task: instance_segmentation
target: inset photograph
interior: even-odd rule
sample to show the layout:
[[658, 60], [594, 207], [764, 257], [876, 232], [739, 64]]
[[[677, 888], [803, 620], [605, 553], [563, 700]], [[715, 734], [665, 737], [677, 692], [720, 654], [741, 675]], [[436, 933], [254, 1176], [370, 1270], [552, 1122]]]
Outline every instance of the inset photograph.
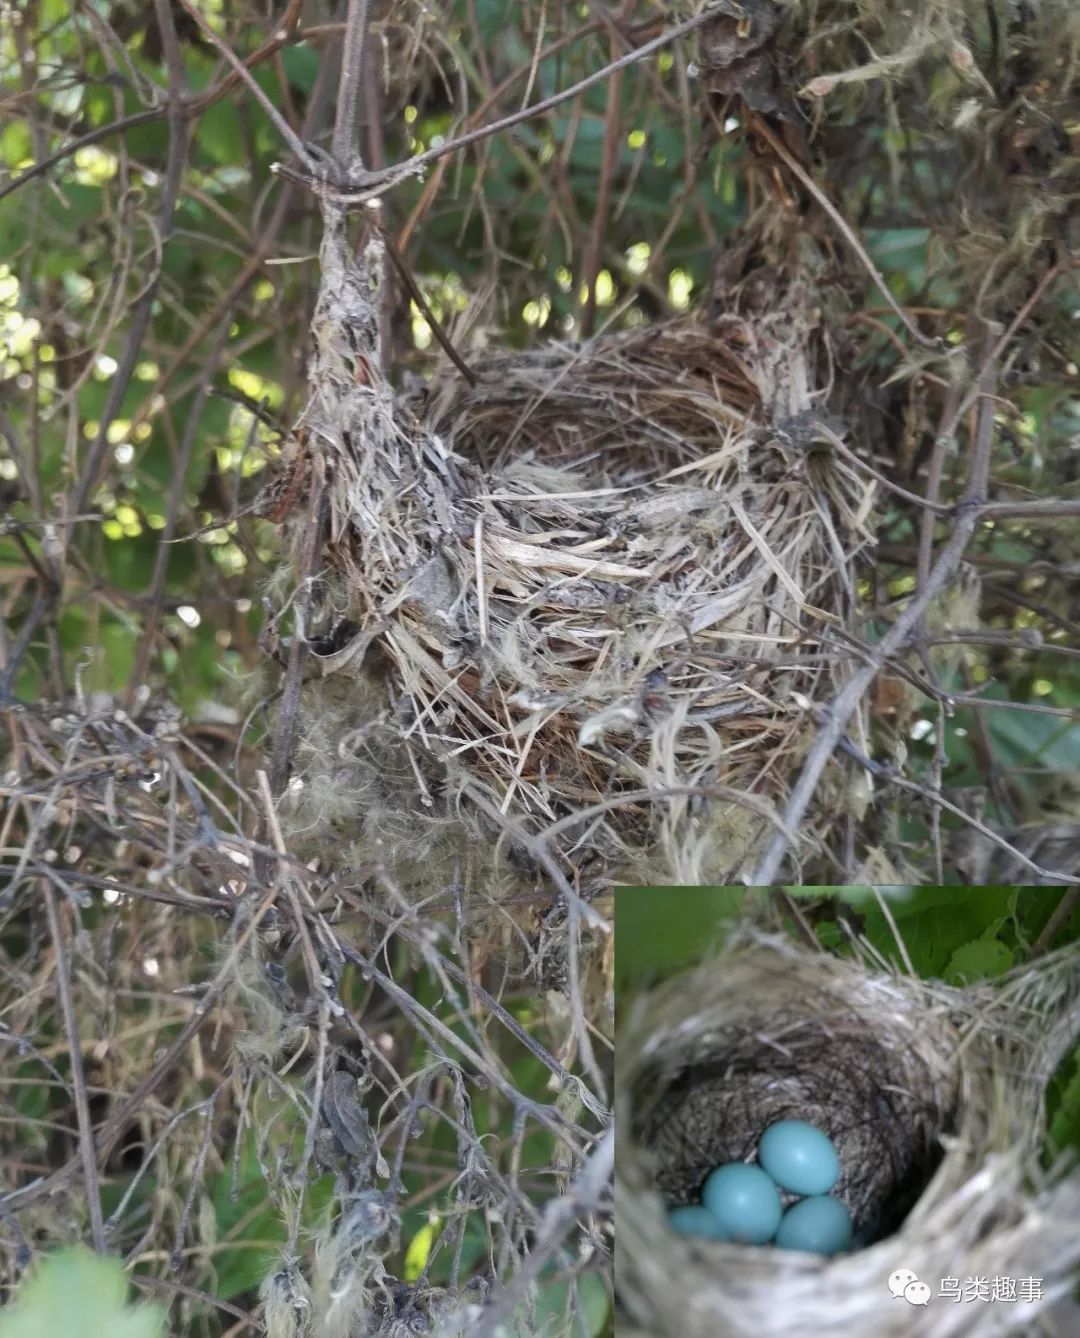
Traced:
[[1074, 1334], [1080, 1331], [1080, 899], [1074, 889], [861, 887], [840, 889], [627, 888], [616, 901], [616, 1329], [639, 1338], [801, 1338], [810, 1335]]

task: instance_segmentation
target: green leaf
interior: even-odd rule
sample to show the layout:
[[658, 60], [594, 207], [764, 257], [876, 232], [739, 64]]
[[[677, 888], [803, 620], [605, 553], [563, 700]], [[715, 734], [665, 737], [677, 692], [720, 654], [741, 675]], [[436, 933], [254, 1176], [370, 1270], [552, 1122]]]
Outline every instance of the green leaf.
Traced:
[[1000, 975], [1014, 965], [1014, 952], [997, 938], [980, 938], [962, 945], [952, 956], [943, 977], [950, 983], [961, 984]]
[[282, 55], [284, 67], [290, 85], [310, 94], [317, 77], [320, 64], [320, 55], [312, 47], [302, 44], [287, 46]]
[[659, 887], [620, 887], [616, 902], [616, 932], [619, 948], [616, 958], [616, 997], [624, 990], [640, 990], [681, 968], [700, 961], [706, 948], [718, 939], [722, 923], [741, 914], [748, 892], [743, 888], [718, 887], [667, 888]]
[[603, 1281], [597, 1274], [587, 1273], [577, 1279], [577, 1299], [572, 1298], [570, 1284], [566, 1282], [551, 1282], [540, 1284], [533, 1303], [521, 1306], [514, 1318], [512, 1332], [516, 1338], [537, 1338], [548, 1333], [564, 1333], [568, 1315], [575, 1314], [580, 1317], [574, 1332], [598, 1335], [604, 1331], [610, 1310], [609, 1296]]
[[242, 162], [244, 157], [244, 139], [241, 120], [232, 99], [224, 99], [207, 109], [200, 119], [197, 146], [219, 164], [230, 164]]
[[32, 141], [30, 132], [25, 122], [13, 120], [0, 133], [0, 158], [7, 167], [13, 168], [27, 158], [32, 157]]
[[1080, 1047], [1068, 1062], [1072, 1074], [1062, 1079], [1055, 1076], [1047, 1096], [1047, 1111], [1049, 1118], [1048, 1138], [1053, 1152], [1060, 1153], [1069, 1148], [1080, 1149]]
[[58, 1252], [48, 1257], [19, 1291], [15, 1301], [0, 1317], [0, 1338], [54, 1338], [58, 1335], [77, 1334], [82, 1338], [159, 1338], [163, 1333], [163, 1314], [155, 1307], [141, 1305], [134, 1307], [127, 1305], [128, 1281], [121, 1262], [117, 1258], [96, 1256], [83, 1247]]
[[1062, 771], [1072, 771], [1080, 751], [1080, 725], [1056, 717], [1030, 712], [1000, 710], [988, 712], [995, 756], [1002, 767], [1013, 768], [1039, 766]]
[[[907, 954], [916, 972], [923, 977], [942, 977], [949, 968], [954, 954], [970, 940], [996, 936], [1002, 924], [1012, 919], [1012, 888], [983, 888], [958, 895], [956, 888], [932, 887], [881, 890], [891, 917], [903, 939]], [[904, 964], [891, 923], [876, 901], [865, 905], [867, 938], [888, 958], [899, 966]]]

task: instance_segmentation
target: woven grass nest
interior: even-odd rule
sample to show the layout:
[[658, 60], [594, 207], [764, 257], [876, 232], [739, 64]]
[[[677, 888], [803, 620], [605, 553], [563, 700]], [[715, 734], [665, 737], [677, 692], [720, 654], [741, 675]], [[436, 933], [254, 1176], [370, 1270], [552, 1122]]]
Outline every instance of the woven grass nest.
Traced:
[[555, 850], [581, 865], [614, 870], [632, 861], [637, 874], [728, 881], [746, 868], [767, 832], [788, 776], [813, 729], [807, 703], [829, 699], [834, 679], [824, 635], [852, 608], [852, 558], [864, 543], [873, 485], [842, 454], [821, 449], [814, 430], [822, 339], [810, 301], [790, 286], [783, 309], [753, 320], [688, 318], [572, 346], [486, 356], [473, 387], [456, 373], [407, 401], [383, 377], [372, 301], [382, 282], [382, 244], [376, 236], [354, 262], [341, 213], [324, 205], [323, 278], [313, 325], [312, 393], [266, 511], [288, 498], [297, 565], [310, 521], [302, 499], [324, 482], [330, 500], [325, 570], [313, 619], [324, 674], [349, 668], [358, 715], [327, 730], [324, 707], [304, 761], [310, 775], [335, 767], [333, 784], [312, 790], [322, 807], [357, 789], [365, 791], [361, 824], [384, 848], [395, 823], [413, 848], [450, 817], [491, 838], [493, 821], [556, 832]]
[[[988, 984], [960, 990], [805, 949], [745, 928], [713, 959], [635, 1001], [618, 1037], [616, 1114], [621, 1140], [616, 1165], [617, 1287], [628, 1333], [685, 1338], [804, 1338], [817, 1334], [945, 1336], [1010, 1333], [1075, 1334], [1080, 1310], [1071, 1299], [1080, 1263], [1080, 1171], [1041, 1169], [1045, 1085], [1080, 1031], [1080, 958], [1072, 948]], [[770, 1247], [750, 1248], [676, 1236], [667, 1226], [665, 1205], [693, 1201], [708, 1171], [724, 1161], [750, 1159], [765, 1128], [780, 1118], [803, 1118], [830, 1133], [842, 1158], [842, 1177], [834, 1192], [852, 1212], [858, 1249], [831, 1260]], [[937, 1294], [942, 1278], [1042, 1278], [1042, 1301], [955, 1302]], [[891, 1296], [887, 1280], [900, 1269], [912, 1271], [936, 1293], [925, 1307]]]

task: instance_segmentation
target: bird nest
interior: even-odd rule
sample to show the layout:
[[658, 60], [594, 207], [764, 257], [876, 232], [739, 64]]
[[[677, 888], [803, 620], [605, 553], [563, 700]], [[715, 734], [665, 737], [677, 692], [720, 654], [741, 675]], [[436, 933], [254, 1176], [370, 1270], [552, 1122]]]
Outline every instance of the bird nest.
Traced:
[[[770, 827], [790, 773], [814, 731], [814, 702], [828, 702], [835, 688], [834, 628], [851, 620], [854, 556], [866, 542], [872, 487], [819, 409], [824, 340], [808, 294], [793, 284], [764, 316], [681, 319], [590, 341], [488, 357], [475, 385], [453, 375], [411, 399], [397, 396], [382, 375], [373, 297], [381, 285], [382, 245], [377, 234], [356, 262], [346, 246], [344, 216], [326, 205], [322, 287], [313, 324], [312, 394], [263, 513], [293, 516], [298, 555], [317, 513], [302, 498], [327, 497], [326, 565], [312, 617], [326, 629], [310, 641], [325, 674], [363, 665], [363, 718], [308, 751], [308, 770], [348, 762], [356, 787], [377, 784], [380, 799], [364, 804], [367, 824], [408, 814], [412, 832], [451, 813], [477, 828], [549, 834], [559, 854], [610, 873], [632, 862], [636, 875], [727, 882], [746, 870]], [[836, 790], [818, 826], [836, 821]], [[803, 853], [818, 840], [811, 820]], [[387, 792], [396, 765], [401, 785]]]
[[[1080, 1030], [1080, 963], [1074, 947], [989, 985], [960, 989], [889, 973], [753, 933], [735, 936], [721, 956], [636, 1001], [617, 1039], [616, 1115], [621, 1141], [616, 1168], [617, 1280], [628, 1332], [685, 1338], [802, 1338], [811, 1333], [968, 1335], [1028, 1331], [1036, 1313], [1067, 1302], [1079, 1258], [1080, 1173], [1045, 1172], [1039, 1159], [1046, 1083]], [[841, 1156], [842, 1176], [834, 1192], [850, 1209], [856, 1233], [853, 1252], [833, 1259], [768, 1247], [754, 1248], [678, 1236], [667, 1226], [667, 1206], [694, 1201], [708, 1172], [720, 1163], [750, 1159], [765, 1128], [783, 1118], [805, 1119], [830, 1134]], [[964, 1288], [970, 1279], [1039, 1279], [1036, 1299], [963, 1304], [936, 1290], [948, 1274]], [[934, 1290], [926, 1304], [909, 1304], [899, 1284], [909, 1274]]]

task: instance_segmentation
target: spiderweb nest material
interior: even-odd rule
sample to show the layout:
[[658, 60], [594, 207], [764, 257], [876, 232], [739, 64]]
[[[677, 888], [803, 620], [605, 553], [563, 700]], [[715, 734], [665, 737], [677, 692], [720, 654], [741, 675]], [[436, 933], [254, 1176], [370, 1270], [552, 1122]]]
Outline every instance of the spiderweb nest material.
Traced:
[[745, 867], [769, 829], [786, 780], [814, 728], [812, 704], [832, 696], [835, 656], [828, 635], [851, 611], [853, 556], [864, 543], [873, 485], [818, 430], [823, 335], [806, 290], [790, 283], [769, 316], [683, 319], [571, 346], [490, 356], [472, 388], [456, 375], [407, 402], [383, 379], [372, 297], [382, 283], [382, 244], [376, 234], [356, 263], [347, 248], [344, 216], [327, 205], [309, 401], [277, 486], [303, 496], [323, 478], [329, 499], [326, 576], [320, 588], [325, 674], [361, 664], [377, 689], [349, 762], [374, 769], [384, 789], [396, 758], [404, 784], [382, 807], [414, 815], [415, 828], [450, 811], [491, 837], [491, 817], [556, 832], [555, 850], [606, 872], [625, 866], [680, 878], [728, 880]]
[[[717, 957], [636, 1001], [617, 1042], [617, 1108], [621, 1144], [616, 1166], [617, 1280], [629, 1328], [652, 1335], [802, 1338], [809, 1334], [949, 1335], [1015, 1332], [1032, 1324], [1036, 1310], [1068, 1298], [1080, 1259], [1080, 1173], [1041, 1169], [1042, 1105], [1047, 1082], [1080, 1029], [1080, 956], [1071, 948], [987, 986], [958, 989], [799, 949], [790, 942], [743, 929]], [[780, 1118], [803, 1118], [830, 1133], [841, 1155], [842, 1175], [835, 1192], [853, 1214], [857, 1249], [833, 1260], [795, 1252], [721, 1244], [676, 1236], [666, 1225], [666, 1204], [694, 1201], [709, 1170], [725, 1161], [750, 1159], [765, 1128]], [[902, 1268], [931, 1284], [948, 1275], [1042, 1279], [1042, 1303], [960, 1304], [938, 1297], [924, 1307], [893, 1301], [887, 1279]]]

